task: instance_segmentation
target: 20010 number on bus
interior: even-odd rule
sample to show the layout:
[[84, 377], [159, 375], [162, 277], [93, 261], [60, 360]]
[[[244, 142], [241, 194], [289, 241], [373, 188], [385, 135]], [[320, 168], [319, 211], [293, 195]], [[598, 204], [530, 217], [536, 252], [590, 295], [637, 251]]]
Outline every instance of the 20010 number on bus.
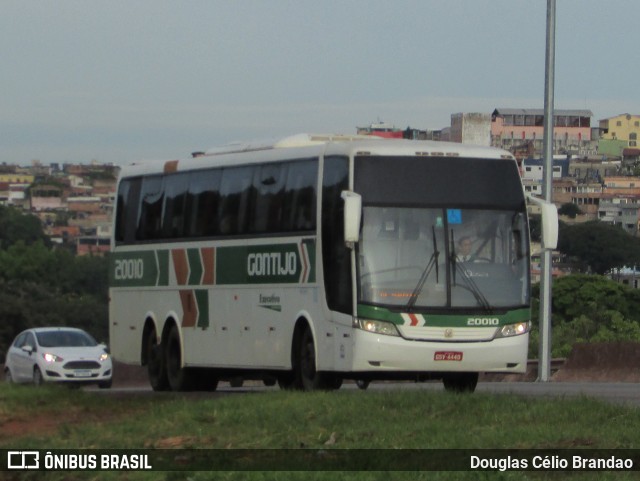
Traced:
[[139, 279], [143, 278], [144, 268], [144, 264], [142, 259], [138, 258], [139, 259], [133, 259], [115, 260], [114, 269], [114, 278], [118, 280]]

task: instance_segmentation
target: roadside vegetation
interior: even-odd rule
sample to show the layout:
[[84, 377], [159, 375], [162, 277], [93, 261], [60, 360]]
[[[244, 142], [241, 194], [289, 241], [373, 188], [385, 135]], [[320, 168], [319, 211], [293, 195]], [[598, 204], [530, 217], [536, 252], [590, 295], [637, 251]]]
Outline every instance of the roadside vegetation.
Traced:
[[108, 342], [108, 258], [90, 256], [78, 257], [62, 248], [53, 248], [37, 218], [8, 207], [0, 206], [0, 363], [3, 362], [8, 345], [19, 332], [30, 327], [53, 325], [64, 325], [82, 328], [93, 334], [99, 342]]
[[[347, 390], [309, 393], [278, 391], [222, 395], [202, 394], [187, 396], [180, 394], [127, 396], [114, 398], [114, 394], [72, 390], [59, 386], [32, 387], [0, 384], [0, 449], [107, 449], [111, 448], [150, 449], [319, 449], [370, 449], [373, 457], [381, 455], [375, 449], [546, 449], [554, 451], [565, 449], [637, 449], [640, 410], [584, 398], [531, 399], [514, 395], [492, 395], [480, 393], [462, 395], [430, 390], [374, 391]], [[460, 472], [371, 472], [357, 473], [335, 472], [273, 472], [121, 473], [31, 473], [18, 479], [74, 480], [79, 479], [183, 479], [198, 480], [221, 479], [401, 479], [566, 479], [635, 479], [623, 473], [560, 473], [508, 472], [502, 473]], [[393, 471], [393, 458], [385, 468]], [[277, 467], [286, 466], [286, 460], [275, 463]], [[369, 465], [380, 466], [372, 457]], [[246, 463], [253, 462], [249, 452]], [[399, 450], [397, 456], [408, 455]], [[354, 465], [362, 468], [362, 460]]]

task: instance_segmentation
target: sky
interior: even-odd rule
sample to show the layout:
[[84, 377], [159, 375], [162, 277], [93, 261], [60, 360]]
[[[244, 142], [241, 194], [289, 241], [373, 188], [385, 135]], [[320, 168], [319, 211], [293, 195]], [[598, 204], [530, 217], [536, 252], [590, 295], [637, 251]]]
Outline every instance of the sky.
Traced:
[[[439, 129], [449, 125], [452, 112], [491, 112], [496, 108], [543, 108], [547, 2], [543, 0], [389, 0], [1, 0], [0, 5], [0, 163], [29, 164], [33, 158], [44, 162], [86, 163], [92, 161], [123, 164], [138, 160], [185, 158], [195, 151], [242, 140], [275, 138], [303, 132], [356, 134], [356, 127], [383, 120], [400, 128]], [[556, 0], [555, 109], [591, 109], [593, 127], [602, 119], [623, 113], [640, 114], [640, 30], [637, 25], [640, 3], [636, 0]]]

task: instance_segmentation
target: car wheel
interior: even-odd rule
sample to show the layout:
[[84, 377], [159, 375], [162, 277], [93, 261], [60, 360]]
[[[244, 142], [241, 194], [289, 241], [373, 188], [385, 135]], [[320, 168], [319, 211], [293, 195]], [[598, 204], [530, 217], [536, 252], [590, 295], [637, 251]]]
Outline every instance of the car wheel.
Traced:
[[359, 379], [355, 381], [355, 382], [358, 388], [362, 390], [366, 390], [369, 386], [370, 382], [369, 380]]
[[101, 389], [110, 389], [112, 386], [112, 379], [108, 379], [110, 380], [100, 382], [98, 383], [98, 387]]
[[4, 378], [6, 383], [9, 384], [13, 384], [14, 382], [10, 371], [9, 368], [5, 368], [4, 373]]
[[37, 365], [34, 369], [33, 376], [33, 384], [36, 386], [42, 386], [45, 382], [41, 371], [39, 367]]

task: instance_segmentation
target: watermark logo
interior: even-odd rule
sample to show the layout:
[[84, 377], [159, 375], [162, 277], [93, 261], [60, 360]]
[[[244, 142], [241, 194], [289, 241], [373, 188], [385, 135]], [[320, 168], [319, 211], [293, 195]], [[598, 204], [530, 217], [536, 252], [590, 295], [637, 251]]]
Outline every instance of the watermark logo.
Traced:
[[32, 469], [36, 470], [40, 468], [40, 453], [37, 451], [7, 451], [7, 468], [11, 470], [25, 470]]

